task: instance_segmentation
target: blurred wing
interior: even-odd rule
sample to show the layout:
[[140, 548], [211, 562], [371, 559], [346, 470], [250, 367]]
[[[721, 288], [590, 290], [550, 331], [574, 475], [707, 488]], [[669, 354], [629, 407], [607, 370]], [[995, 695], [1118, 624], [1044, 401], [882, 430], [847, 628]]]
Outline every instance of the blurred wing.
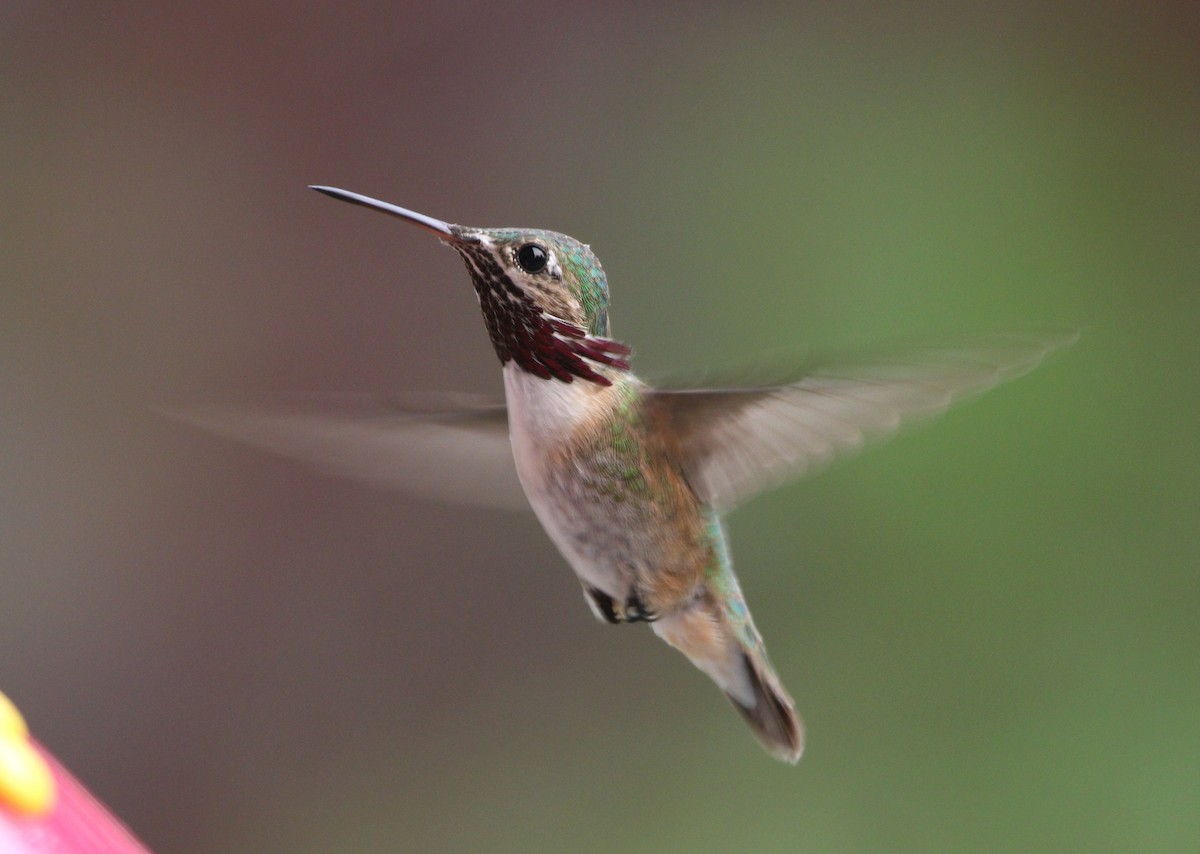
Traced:
[[164, 414], [213, 433], [308, 463], [325, 472], [354, 477], [382, 486], [455, 503], [503, 509], [530, 509], [517, 477], [510, 444], [505, 407], [502, 403], [482, 404], [477, 398], [447, 397], [421, 399], [427, 405], [412, 409], [412, 401], [366, 403], [360, 398], [355, 406], [325, 406], [320, 409], [240, 409], [215, 406], [161, 409]]
[[1075, 332], [1052, 335], [1014, 335], [991, 338], [970, 346], [930, 346], [885, 358], [814, 370], [795, 383], [749, 388], [649, 391], [648, 406], [679, 437], [683, 466], [689, 481], [701, 499], [725, 511], [763, 490], [816, 471], [836, 457], [859, 448], [865, 441], [891, 435], [903, 424], [942, 411], [955, 402], [1030, 371], [1052, 351], [1075, 340]]

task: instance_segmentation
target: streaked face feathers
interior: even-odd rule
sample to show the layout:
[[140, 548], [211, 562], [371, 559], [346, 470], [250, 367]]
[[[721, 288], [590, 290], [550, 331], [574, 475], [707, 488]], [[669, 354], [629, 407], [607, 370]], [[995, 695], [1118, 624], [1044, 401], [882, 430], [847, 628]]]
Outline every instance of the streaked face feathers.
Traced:
[[491, 341], [503, 365], [513, 361], [535, 376], [569, 382], [578, 377], [601, 385], [612, 384], [597, 365], [626, 370], [629, 347], [608, 339], [608, 290], [603, 270], [590, 248], [568, 236], [544, 230], [476, 229], [452, 225], [453, 239], [445, 241], [463, 257], [475, 288]]
[[546, 230], [480, 229], [452, 226], [459, 240], [449, 244], [463, 256], [474, 281], [498, 286], [505, 291], [515, 286], [532, 298], [540, 309], [553, 316], [582, 327], [591, 335], [606, 336], [609, 328], [608, 313], [609, 294], [605, 274], [598, 260], [589, 247], [566, 235]]

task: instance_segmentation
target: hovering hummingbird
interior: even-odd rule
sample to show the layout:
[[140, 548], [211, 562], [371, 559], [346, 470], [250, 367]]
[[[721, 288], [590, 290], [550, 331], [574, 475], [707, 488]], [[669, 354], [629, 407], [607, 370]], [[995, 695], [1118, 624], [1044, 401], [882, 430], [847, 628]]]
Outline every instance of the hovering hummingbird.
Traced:
[[471, 503], [508, 506], [519, 490], [577, 576], [596, 617], [611, 624], [644, 622], [717, 684], [771, 755], [794, 764], [803, 753], [803, 727], [792, 698], [776, 676], [732, 568], [722, 515], [766, 488], [814, 470], [835, 456], [897, 429], [902, 421], [942, 410], [953, 401], [1031, 369], [1074, 334], [999, 337], [979, 345], [928, 347], [881, 361], [814, 369], [786, 383], [756, 387], [665, 389], [648, 386], [629, 370], [630, 347], [610, 337], [608, 285], [599, 261], [588, 246], [564, 234], [544, 230], [462, 227], [339, 188], [312, 186], [325, 195], [392, 215], [431, 232], [461, 255], [473, 284], [490, 339], [503, 370], [505, 403], [484, 404], [459, 398], [426, 411], [385, 410], [355, 417], [196, 410], [177, 414], [207, 429], [318, 463], [328, 469]]

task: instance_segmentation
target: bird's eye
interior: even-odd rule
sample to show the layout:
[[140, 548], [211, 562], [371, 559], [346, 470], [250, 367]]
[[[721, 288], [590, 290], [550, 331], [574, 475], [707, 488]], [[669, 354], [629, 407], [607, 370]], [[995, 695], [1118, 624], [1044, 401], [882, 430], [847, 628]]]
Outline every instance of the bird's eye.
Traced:
[[532, 274], [542, 271], [546, 267], [548, 260], [547, 252], [541, 245], [534, 243], [526, 243], [517, 249], [515, 257], [518, 264], [526, 273]]

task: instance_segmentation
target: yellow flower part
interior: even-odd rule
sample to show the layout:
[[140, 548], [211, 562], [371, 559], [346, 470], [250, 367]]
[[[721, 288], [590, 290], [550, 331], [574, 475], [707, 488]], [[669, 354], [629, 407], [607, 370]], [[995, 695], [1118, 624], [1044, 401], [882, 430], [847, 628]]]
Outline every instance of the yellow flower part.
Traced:
[[11, 737], [24, 737], [28, 735], [28, 731], [25, 721], [13, 703], [0, 691], [0, 738]]
[[13, 704], [0, 692], [0, 808], [31, 816], [43, 815], [52, 808], [55, 800], [55, 783], [48, 764], [32, 745], [24, 720]]

